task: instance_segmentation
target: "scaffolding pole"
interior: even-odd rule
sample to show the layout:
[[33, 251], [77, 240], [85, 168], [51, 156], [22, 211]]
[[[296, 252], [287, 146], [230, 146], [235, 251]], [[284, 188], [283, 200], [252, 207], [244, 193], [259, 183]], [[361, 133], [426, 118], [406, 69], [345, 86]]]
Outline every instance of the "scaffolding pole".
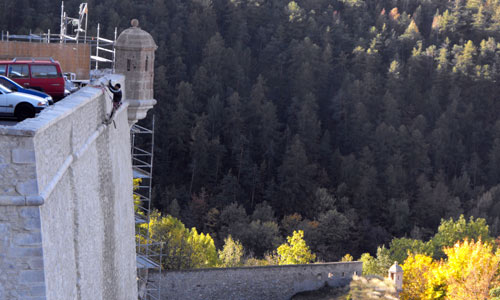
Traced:
[[[115, 54], [116, 52], [114, 47], [117, 37], [117, 29], [115, 26], [114, 35], [114, 40], [105, 39], [101, 37], [101, 30], [99, 22], [97, 28], [97, 37], [95, 38], [96, 42], [96, 48], [95, 55], [91, 55], [91, 62], [95, 60], [95, 70], [99, 70], [99, 62], [106, 63], [111, 63], [111, 68], [114, 73], [115, 67]], [[111, 53], [111, 60], [108, 53], [108, 58], [102, 56], [99, 52]]]
[[150, 270], [155, 270], [161, 277], [162, 264], [162, 249], [163, 245], [160, 243], [152, 243], [150, 236], [150, 223], [152, 188], [152, 183], [154, 152], [154, 136], [155, 120], [153, 115], [151, 130], [136, 124], [133, 125], [130, 131], [131, 135], [131, 151], [133, 174], [133, 179], [140, 179], [141, 181], [134, 189], [134, 201], [137, 244], [136, 248], [137, 256], [137, 274], [139, 299], [161, 299], [161, 288], [159, 281], [155, 283], [150, 280]]

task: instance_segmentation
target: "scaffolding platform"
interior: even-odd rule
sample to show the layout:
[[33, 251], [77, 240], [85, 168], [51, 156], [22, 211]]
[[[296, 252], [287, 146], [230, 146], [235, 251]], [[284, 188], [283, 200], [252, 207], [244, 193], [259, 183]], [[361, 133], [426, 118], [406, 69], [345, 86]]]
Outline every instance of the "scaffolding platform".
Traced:
[[150, 174], [143, 170], [139, 168], [133, 167], [133, 178], [136, 179], [141, 179], [150, 178], [151, 176]]
[[147, 257], [146, 255], [137, 254], [137, 268], [140, 269], [156, 269], [160, 268], [160, 265]]
[[136, 214], [135, 217], [135, 224], [144, 224], [148, 222], [144, 217], [138, 214]]

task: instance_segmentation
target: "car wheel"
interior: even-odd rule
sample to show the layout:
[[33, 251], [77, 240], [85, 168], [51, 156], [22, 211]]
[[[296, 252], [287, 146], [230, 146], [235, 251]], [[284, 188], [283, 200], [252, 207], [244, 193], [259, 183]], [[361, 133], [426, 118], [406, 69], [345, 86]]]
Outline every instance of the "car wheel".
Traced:
[[27, 118], [33, 118], [35, 115], [35, 111], [34, 107], [29, 104], [25, 103], [22, 103], [17, 106], [16, 107], [14, 115], [19, 120], [17, 121], [22, 121]]

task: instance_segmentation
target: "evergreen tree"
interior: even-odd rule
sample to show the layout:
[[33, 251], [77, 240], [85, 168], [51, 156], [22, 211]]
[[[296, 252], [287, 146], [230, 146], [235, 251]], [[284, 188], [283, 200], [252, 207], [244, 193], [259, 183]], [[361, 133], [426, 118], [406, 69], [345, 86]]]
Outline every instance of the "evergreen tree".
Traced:
[[291, 144], [286, 151], [282, 166], [279, 169], [279, 180], [280, 198], [275, 200], [274, 206], [281, 214], [286, 214], [303, 211], [311, 211], [310, 202], [312, 197], [311, 192], [314, 186], [313, 176], [316, 168], [308, 163], [308, 159], [302, 142], [297, 135], [295, 136]]
[[[338, 248], [317, 236], [323, 249], [332, 249], [332, 260], [349, 253], [375, 252], [378, 246], [396, 236], [431, 237], [442, 218], [457, 217], [461, 212], [485, 218], [493, 234], [500, 231], [496, 190], [500, 176], [500, 136], [498, 127], [500, 106], [500, 51], [496, 42], [500, 40], [500, 2], [473, 0], [405, 1], [357, 0], [328, 1], [154, 0], [150, 3], [126, 0], [120, 2], [105, 0], [90, 4], [88, 35], [95, 35], [98, 21], [105, 37], [112, 38], [115, 25], [121, 31], [129, 26], [129, 20], [139, 17], [142, 28], [151, 33], [156, 43], [154, 97], [159, 101], [153, 112], [156, 116], [153, 204], [190, 225], [196, 225], [198, 232], [210, 233], [219, 248], [229, 233], [244, 244], [248, 253], [260, 254], [275, 246], [276, 230], [284, 237], [301, 228], [312, 242], [321, 215], [329, 213], [332, 220], [353, 219], [347, 236], [359, 240]], [[11, 0], [0, 3], [0, 27], [12, 35], [58, 31], [59, 6], [49, 2], [21, 0], [15, 6]], [[232, 211], [242, 220], [228, 222], [227, 206], [234, 201], [239, 208]], [[68, 12], [76, 12], [79, 1], [64, 2]], [[265, 232], [266, 247], [257, 244], [258, 230]], [[324, 234], [344, 236], [341, 230]], [[265, 199], [272, 210], [262, 204]]]

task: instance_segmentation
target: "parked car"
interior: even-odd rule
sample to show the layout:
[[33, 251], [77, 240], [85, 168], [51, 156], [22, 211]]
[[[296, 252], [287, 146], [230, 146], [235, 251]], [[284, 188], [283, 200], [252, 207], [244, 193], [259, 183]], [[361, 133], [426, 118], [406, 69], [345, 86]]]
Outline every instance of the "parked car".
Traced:
[[2, 85], [0, 85], [0, 115], [3, 116], [16, 117], [20, 121], [29, 118], [35, 117], [35, 114], [40, 112], [45, 108], [49, 106], [49, 104], [47, 100], [43, 98], [33, 95], [16, 92], [14, 92]]
[[26, 88], [35, 89], [46, 93], [53, 97], [55, 100], [59, 100], [65, 96], [65, 82], [59, 62], [50, 57], [48, 58], [15, 58], [9, 61], [4, 60], [0, 62], [0, 74], [8, 77], [22, 86]]
[[49, 95], [43, 92], [36, 90], [31, 89], [27, 89], [23, 87], [14, 81], [4, 76], [0, 76], [0, 84], [9, 89], [12, 91], [22, 93], [33, 95], [46, 99], [49, 103], [51, 105], [54, 103], [53, 98]]

